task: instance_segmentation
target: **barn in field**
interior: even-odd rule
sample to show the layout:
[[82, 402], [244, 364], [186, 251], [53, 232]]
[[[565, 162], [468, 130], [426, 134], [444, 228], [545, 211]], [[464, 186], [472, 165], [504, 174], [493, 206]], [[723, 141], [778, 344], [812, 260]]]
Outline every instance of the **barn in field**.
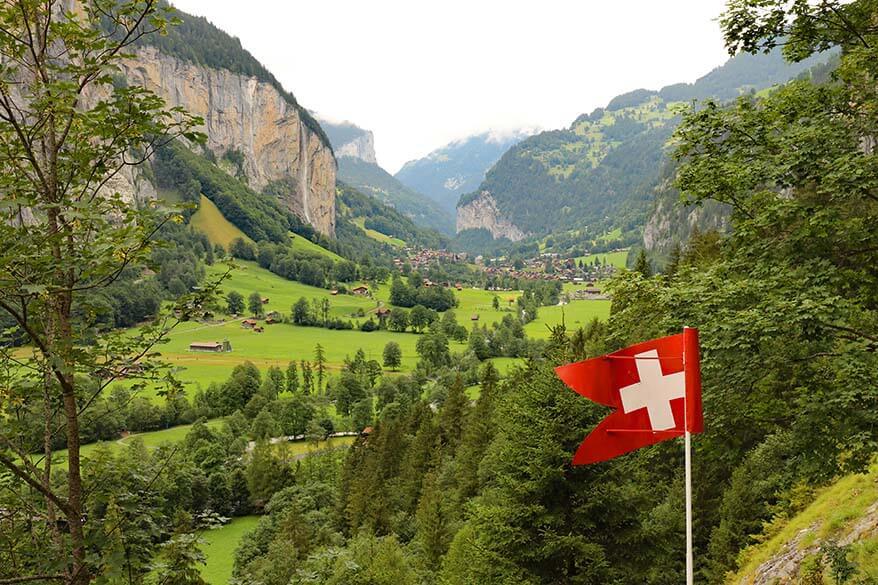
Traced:
[[231, 351], [231, 343], [227, 340], [222, 342], [217, 341], [213, 342], [192, 342], [189, 346], [189, 351], [196, 352], [211, 352], [218, 353]]

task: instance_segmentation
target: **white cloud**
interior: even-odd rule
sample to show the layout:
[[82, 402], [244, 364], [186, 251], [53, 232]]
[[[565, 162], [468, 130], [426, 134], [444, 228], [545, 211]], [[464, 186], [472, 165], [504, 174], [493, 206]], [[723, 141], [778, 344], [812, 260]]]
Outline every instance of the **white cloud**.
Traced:
[[455, 139], [490, 128], [506, 130], [528, 126], [563, 128], [579, 115], [606, 104], [613, 96], [639, 87], [656, 88], [675, 82], [691, 82], [726, 60], [716, 19], [724, 7], [724, 0], [544, 0], [538, 3], [519, 0], [421, 0], [315, 0], [304, 2], [249, 0], [243, 10], [240, 0], [178, 0], [174, 3], [184, 11], [204, 16], [234, 36], [275, 74], [302, 104], [328, 118], [348, 120], [375, 133], [379, 161], [392, 173], [404, 163]]

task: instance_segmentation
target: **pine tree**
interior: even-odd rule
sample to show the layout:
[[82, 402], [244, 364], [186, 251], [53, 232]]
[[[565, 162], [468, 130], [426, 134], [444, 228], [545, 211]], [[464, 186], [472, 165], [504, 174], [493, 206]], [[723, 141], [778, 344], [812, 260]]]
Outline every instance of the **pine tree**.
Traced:
[[450, 539], [449, 522], [447, 510], [447, 505], [443, 500], [443, 492], [439, 484], [436, 471], [432, 471], [425, 476], [423, 489], [416, 513], [416, 539], [426, 568], [431, 572], [437, 570], [448, 547]]
[[499, 374], [491, 362], [487, 362], [481, 371], [480, 386], [480, 394], [472, 414], [468, 418], [462, 441], [456, 459], [456, 477], [458, 488], [458, 497], [460, 503], [477, 494], [479, 483], [478, 470], [482, 459], [494, 435], [493, 413], [499, 379]]
[[444, 444], [449, 445], [449, 451], [452, 455], [461, 441], [469, 407], [469, 400], [466, 395], [462, 377], [458, 374], [448, 391], [447, 397], [442, 405], [439, 415], [439, 423], [440, 435]]
[[650, 278], [653, 274], [653, 270], [644, 249], [641, 249], [637, 257], [634, 267], [634, 271], [640, 273], [645, 278]]
[[315, 357], [316, 377], [317, 383], [316, 390], [318, 394], [322, 392], [324, 379], [326, 371], [326, 358], [324, 349], [319, 342], [315, 347]]
[[297, 392], [299, 385], [299, 381], [297, 369], [295, 361], [290, 361], [287, 368], [286, 373], [286, 388], [287, 392], [292, 393]]
[[682, 248], [680, 242], [675, 242], [674, 246], [671, 251], [668, 262], [664, 272], [668, 276], [674, 276], [679, 269], [682, 258]]
[[302, 386], [302, 392], [306, 395], [310, 395], [313, 391], [313, 377], [312, 368], [310, 363], [302, 359], [301, 363], [302, 377], [303, 377]]

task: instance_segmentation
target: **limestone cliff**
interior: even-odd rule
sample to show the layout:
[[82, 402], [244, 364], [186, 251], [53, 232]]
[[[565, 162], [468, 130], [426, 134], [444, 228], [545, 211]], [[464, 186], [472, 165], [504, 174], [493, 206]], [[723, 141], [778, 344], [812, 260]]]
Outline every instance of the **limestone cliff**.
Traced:
[[333, 121], [314, 114], [330, 141], [337, 157], [341, 158], [346, 156], [356, 158], [371, 164], [377, 164], [373, 132], [362, 128], [349, 121]]
[[204, 119], [203, 131], [207, 136], [207, 147], [219, 157], [228, 151], [238, 151], [244, 156], [243, 170], [251, 187], [259, 191], [270, 183], [283, 185], [280, 196], [287, 207], [324, 234], [334, 235], [336, 217], [335, 194], [336, 163], [330, 146], [304, 123], [298, 107], [289, 103], [273, 85], [245, 75], [198, 65], [165, 54], [153, 47], [141, 47], [123, 66], [124, 74], [131, 84], [141, 85], [165, 99], [169, 107], [181, 106], [191, 113]]
[[374, 148], [374, 134], [370, 131], [366, 131], [365, 133], [346, 143], [336, 149], [336, 154], [338, 157], [347, 156], [358, 158], [366, 162], [377, 164], [377, 161]]
[[685, 245], [692, 233], [696, 231], [704, 232], [712, 230], [728, 231], [730, 210], [726, 205], [713, 201], [707, 201], [699, 206], [686, 206], [680, 202], [679, 192], [672, 186], [674, 167], [670, 165], [663, 170], [664, 178], [656, 190], [654, 206], [643, 230], [643, 246], [656, 259], [660, 261], [666, 259], [676, 244]]
[[457, 207], [456, 228], [458, 232], [469, 229], [485, 229], [491, 232], [493, 239], [506, 238], [512, 241], [518, 241], [524, 239], [527, 234], [502, 215], [492, 194], [488, 191], [482, 191], [478, 196], [464, 204]]

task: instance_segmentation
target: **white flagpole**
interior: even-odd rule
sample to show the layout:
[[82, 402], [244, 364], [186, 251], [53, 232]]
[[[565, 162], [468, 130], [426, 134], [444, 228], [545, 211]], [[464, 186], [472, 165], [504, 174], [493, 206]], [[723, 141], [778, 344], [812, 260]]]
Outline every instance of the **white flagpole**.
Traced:
[[[686, 403], [688, 395], [688, 388], [685, 388], [684, 395], [684, 433], [685, 455], [685, 483], [686, 517], [686, 585], [693, 585], [694, 579], [693, 540], [692, 531], [692, 492], [691, 469], [691, 435], [688, 428], [688, 411]], [[685, 341], [683, 347], [683, 357], [684, 373], [686, 370], [686, 362]]]

